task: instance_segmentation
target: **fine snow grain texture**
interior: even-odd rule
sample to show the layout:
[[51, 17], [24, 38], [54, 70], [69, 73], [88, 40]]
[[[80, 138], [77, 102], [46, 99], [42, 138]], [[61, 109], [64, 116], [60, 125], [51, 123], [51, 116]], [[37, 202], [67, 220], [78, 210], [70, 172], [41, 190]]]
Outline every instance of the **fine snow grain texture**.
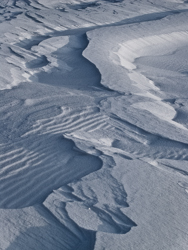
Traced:
[[188, 218], [187, 214], [188, 200], [188, 51], [188, 1], [173, 0], [142, 1], [108, 0], [91, 1], [69, 0], [1, 0], [0, 7], [0, 159], [0, 249], [5, 250], [104, 250], [187, 250], [188, 242]]

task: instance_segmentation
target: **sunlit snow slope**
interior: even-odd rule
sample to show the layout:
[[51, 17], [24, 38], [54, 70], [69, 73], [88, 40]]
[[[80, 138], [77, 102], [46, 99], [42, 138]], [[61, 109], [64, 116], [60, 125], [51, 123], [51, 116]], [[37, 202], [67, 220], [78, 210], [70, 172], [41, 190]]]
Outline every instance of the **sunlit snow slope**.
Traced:
[[188, 56], [188, 1], [178, 0], [97, 0], [0, 0], [0, 7], [0, 234], [0, 250], [136, 250], [188, 250], [188, 245]]

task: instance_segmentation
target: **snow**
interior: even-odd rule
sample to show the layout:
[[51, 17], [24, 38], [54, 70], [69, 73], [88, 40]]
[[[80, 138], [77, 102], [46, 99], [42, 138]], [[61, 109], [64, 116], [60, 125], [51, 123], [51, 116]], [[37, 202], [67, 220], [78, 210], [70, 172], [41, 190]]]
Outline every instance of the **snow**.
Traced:
[[188, 74], [188, 2], [181, 0], [133, 0], [100, 0], [96, 1], [64, 0], [1, 0], [0, 7], [0, 178], [0, 250], [23, 250], [27, 249], [40, 250], [100, 250], [104, 249], [135, 250], [187, 250], [188, 240], [188, 219], [187, 215], [188, 195]]

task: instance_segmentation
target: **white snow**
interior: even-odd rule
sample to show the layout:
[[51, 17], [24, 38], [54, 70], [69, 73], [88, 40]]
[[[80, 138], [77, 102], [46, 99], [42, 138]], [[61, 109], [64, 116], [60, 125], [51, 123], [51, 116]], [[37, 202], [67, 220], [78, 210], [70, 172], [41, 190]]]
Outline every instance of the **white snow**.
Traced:
[[0, 7], [0, 234], [0, 250], [23, 250], [27, 249], [40, 250], [115, 250], [187, 250], [188, 240], [188, 218], [187, 214], [188, 200], [188, 42], [188, 1], [178, 0], [100, 0], [96, 1], [66, 0], [0, 0]]

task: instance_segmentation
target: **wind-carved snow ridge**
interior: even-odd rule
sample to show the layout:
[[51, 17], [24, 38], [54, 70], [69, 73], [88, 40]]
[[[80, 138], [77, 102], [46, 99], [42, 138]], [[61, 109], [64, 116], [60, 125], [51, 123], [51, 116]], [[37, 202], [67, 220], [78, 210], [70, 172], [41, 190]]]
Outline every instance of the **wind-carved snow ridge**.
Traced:
[[[135, 65], [136, 59], [149, 56], [162, 56], [166, 55], [171, 54], [176, 51], [178, 46], [186, 46], [188, 37], [188, 32], [173, 32], [169, 34], [163, 34], [160, 36], [155, 36], [140, 38], [134, 40], [130, 40], [125, 43], [120, 45], [120, 48], [117, 53], [119, 57], [121, 65], [127, 69], [129, 78], [133, 81], [134, 84], [143, 91], [144, 90], [146, 91], [146, 95], [142, 93], [140, 94], [157, 100], [153, 102], [139, 102], [132, 105], [133, 107], [146, 110], [157, 116], [161, 119], [166, 120], [171, 123], [183, 129], [187, 129], [183, 126], [173, 121], [172, 121], [176, 116], [176, 112], [174, 108], [169, 104], [165, 103], [160, 100], [159, 96], [153, 95], [149, 91], [161, 92], [159, 88], [155, 86], [154, 82], [146, 77], [141, 73], [137, 69]], [[163, 112], [160, 111], [163, 110]]]
[[[39, 70], [36, 74], [38, 79], [36, 85], [46, 83], [50, 86], [57, 86], [61, 89], [62, 86], [69, 91], [74, 89], [75, 93], [80, 89], [86, 91], [86, 95], [81, 102], [79, 101], [80, 108], [76, 110], [69, 100], [70, 108], [62, 107], [58, 109], [53, 101], [53, 106], [43, 109], [43, 114], [40, 112], [41, 108], [50, 98], [28, 98], [21, 102], [14, 103], [12, 111], [15, 110], [23, 104], [24, 107], [22, 117], [24, 116], [25, 108], [30, 110], [30, 114], [24, 122], [18, 120], [14, 126], [15, 130], [14, 136], [6, 139], [7, 136], [5, 132], [5, 145], [2, 145], [1, 168], [2, 181], [1, 182], [1, 208], [16, 209], [20, 210], [21, 208], [31, 206], [42, 202], [47, 195], [57, 188], [101, 168], [102, 162], [98, 157], [101, 153], [98, 149], [92, 149], [93, 146], [86, 147], [86, 149], [78, 150], [71, 141], [63, 137], [62, 134], [74, 141], [78, 134], [74, 135], [74, 131], [78, 132], [93, 133], [100, 130], [105, 131], [112, 127], [107, 123], [108, 117], [100, 113], [100, 109], [95, 106], [94, 102], [89, 106], [84, 104], [90, 99], [90, 94], [89, 90], [93, 89], [93, 95], [99, 98], [103, 96], [114, 95], [112, 92], [100, 85], [100, 75], [92, 64], [81, 56], [81, 55], [87, 41], [85, 34], [80, 36], [73, 36], [69, 38], [51, 38], [41, 43], [36, 47], [32, 47], [32, 51], [35, 51], [43, 57], [44, 51], [46, 55], [45, 61], [50, 61], [50, 67], [45, 63], [34, 57], [32, 53], [25, 54], [21, 58], [19, 49], [14, 50], [14, 55], [24, 61], [27, 55], [31, 61], [27, 60], [24, 66], [31, 70]], [[119, 234], [125, 234], [136, 224], [120, 210], [127, 207], [126, 194], [123, 187], [116, 178], [111, 175], [111, 164], [107, 163], [107, 170], [103, 167], [104, 170], [99, 174], [97, 182], [89, 187], [93, 195], [87, 195], [87, 186], [83, 188], [84, 195], [78, 199], [74, 199], [75, 193], [72, 200], [68, 201], [66, 199], [67, 194], [59, 196], [58, 205], [53, 200], [53, 193], [44, 202], [45, 207], [63, 224], [67, 224], [67, 229], [71, 234], [75, 235], [75, 242], [79, 241], [80, 248], [93, 249], [95, 241], [95, 235], [97, 231]], [[84, 212], [87, 223], [84, 225], [71, 216], [68, 206], [74, 203], [74, 207], [81, 206], [81, 210], [77, 210], [79, 213]], [[74, 85], [76, 80], [70, 78], [68, 83], [60, 82], [60, 78], [65, 75], [70, 72], [78, 77], [80, 84]], [[17, 127], [23, 132], [33, 118], [37, 123], [29, 133], [19, 134]], [[92, 144], [95, 145], [95, 139], [97, 144], [111, 146], [111, 139], [104, 138], [94, 139]], [[97, 223], [90, 225], [90, 221], [85, 214], [89, 211], [93, 218], [98, 218]], [[78, 98], [74, 96], [73, 92], [66, 92], [65, 99], [73, 98], [73, 105]], [[104, 183], [101, 187], [101, 193], [99, 197], [95, 186]], [[59, 40], [66, 42], [64, 48], [59, 48]], [[89, 78], [87, 79], [86, 75], [82, 76], [84, 68], [87, 71]], [[49, 117], [43, 120], [39, 119], [40, 114]], [[47, 114], [55, 111], [54, 116], [50, 118]], [[22, 237], [18, 237], [15, 244], [19, 244]], [[72, 54], [76, 55], [74, 63], [71, 58]], [[2, 110], [2, 112], [9, 109], [9, 105]], [[16, 139], [14, 146], [10, 141]], [[45, 71], [40, 74], [40, 67]], [[8, 122], [5, 115], [4, 123]], [[54, 79], [49, 80], [52, 74]], [[63, 97], [59, 94], [58, 100]], [[54, 46], [54, 42], [57, 42], [57, 46]], [[68, 102], [64, 100], [64, 106]], [[62, 57], [64, 57], [64, 62], [62, 62]], [[81, 67], [77, 67], [78, 62]], [[109, 183], [113, 187], [108, 187]], [[58, 214], [57, 209], [61, 209]], [[56, 116], [55, 113], [61, 113]], [[8, 173], [4, 179], [5, 173]], [[104, 93], [100, 94], [103, 89]], [[17, 139], [21, 136], [22, 139]]]
[[1, 62], [0, 81], [0, 215], [0, 249], [7, 250], [31, 249], [36, 250], [94, 250], [115, 250], [178, 249], [187, 250], [187, 217], [188, 171], [187, 167], [188, 155], [188, 106], [187, 97], [188, 89], [187, 58], [188, 52], [187, 5], [186, 1], [123, 1], [37, 0], [20, 0], [6, 1], [2, 0], [0, 4], [0, 58]]

